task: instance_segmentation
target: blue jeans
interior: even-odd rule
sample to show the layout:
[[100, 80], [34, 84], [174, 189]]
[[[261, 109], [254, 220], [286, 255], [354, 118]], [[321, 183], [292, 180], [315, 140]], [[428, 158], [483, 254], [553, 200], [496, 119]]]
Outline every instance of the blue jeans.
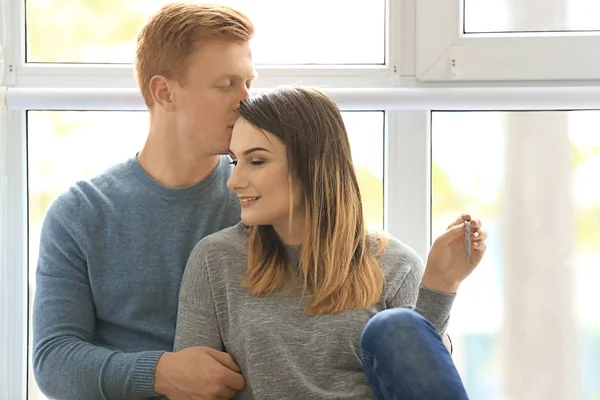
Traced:
[[450, 354], [444, 345], [441, 337], [431, 323], [418, 313], [408, 308], [396, 308], [379, 312], [367, 324], [363, 331], [361, 339], [361, 352], [363, 368], [376, 400], [468, 400], [467, 394]]

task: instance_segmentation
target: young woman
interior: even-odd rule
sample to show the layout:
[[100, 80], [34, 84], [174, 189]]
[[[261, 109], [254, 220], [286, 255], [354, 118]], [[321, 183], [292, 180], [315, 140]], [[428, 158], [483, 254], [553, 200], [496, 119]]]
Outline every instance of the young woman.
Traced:
[[[235, 167], [227, 186], [240, 197], [242, 223], [200, 240], [191, 254], [182, 280], [175, 344], [175, 351], [194, 346], [207, 346], [230, 354], [245, 380], [245, 387], [237, 393], [233, 387], [223, 397], [245, 399], [412, 399], [463, 399], [466, 394], [442, 340], [458, 284], [479, 264], [485, 250], [485, 234], [479, 222], [463, 215], [433, 244], [426, 269], [416, 253], [398, 240], [366, 231], [361, 198], [344, 123], [335, 103], [319, 91], [299, 88], [279, 88], [242, 101], [230, 144], [230, 156]], [[472, 226], [472, 259], [466, 258], [464, 228], [465, 219]]]

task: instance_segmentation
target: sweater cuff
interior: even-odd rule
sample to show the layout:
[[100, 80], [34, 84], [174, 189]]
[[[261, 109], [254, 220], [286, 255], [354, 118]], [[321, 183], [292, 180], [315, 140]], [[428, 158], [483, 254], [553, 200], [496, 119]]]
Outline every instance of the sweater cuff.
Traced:
[[444, 333], [448, 324], [453, 303], [456, 297], [456, 294], [449, 294], [432, 291], [421, 286], [419, 292], [415, 310], [425, 317], [436, 329], [440, 335]]
[[158, 360], [166, 351], [149, 351], [144, 353], [136, 361], [133, 377], [133, 388], [136, 395], [147, 397], [155, 397], [159, 396], [155, 391], [154, 385], [155, 383], [155, 371]]

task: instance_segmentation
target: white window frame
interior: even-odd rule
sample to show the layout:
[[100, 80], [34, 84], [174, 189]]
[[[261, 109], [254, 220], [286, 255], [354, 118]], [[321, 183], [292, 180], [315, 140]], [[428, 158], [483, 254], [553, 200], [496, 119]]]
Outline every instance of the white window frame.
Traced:
[[418, 0], [417, 5], [417, 38], [418, 42], [416, 76], [419, 81], [506, 81], [583, 80], [600, 79], [600, 37], [599, 32], [548, 33], [464, 34], [463, 4], [465, 0]]
[[0, 398], [26, 399], [21, 394], [26, 393], [27, 383], [28, 306], [27, 287], [28, 280], [27, 271], [28, 246], [27, 239], [28, 220], [27, 215], [27, 180], [26, 137], [20, 134], [25, 128], [25, 113], [0, 110], [0, 355]]

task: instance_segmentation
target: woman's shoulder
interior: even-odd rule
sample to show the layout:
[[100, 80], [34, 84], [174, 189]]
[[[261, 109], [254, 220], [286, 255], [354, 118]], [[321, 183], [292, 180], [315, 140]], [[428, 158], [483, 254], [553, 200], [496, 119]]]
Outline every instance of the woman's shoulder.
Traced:
[[237, 224], [213, 233], [208, 235], [201, 239], [198, 243], [200, 245], [204, 245], [211, 244], [209, 245], [225, 244], [229, 243], [233, 244], [245, 242], [247, 237], [247, 229], [246, 225], [242, 222], [238, 222]]
[[424, 268], [423, 260], [416, 251], [406, 244], [384, 232], [375, 232], [369, 234], [372, 248], [377, 255], [378, 262], [383, 271], [386, 276], [390, 273], [397, 274], [407, 273], [415, 270], [420, 273]]
[[194, 247], [189, 259], [198, 259], [202, 258], [213, 261], [218, 260], [223, 262], [232, 261], [232, 259], [239, 260], [240, 257], [245, 257], [247, 250], [247, 232], [246, 227], [241, 221], [235, 225], [221, 230], [206, 236], [199, 241]]

